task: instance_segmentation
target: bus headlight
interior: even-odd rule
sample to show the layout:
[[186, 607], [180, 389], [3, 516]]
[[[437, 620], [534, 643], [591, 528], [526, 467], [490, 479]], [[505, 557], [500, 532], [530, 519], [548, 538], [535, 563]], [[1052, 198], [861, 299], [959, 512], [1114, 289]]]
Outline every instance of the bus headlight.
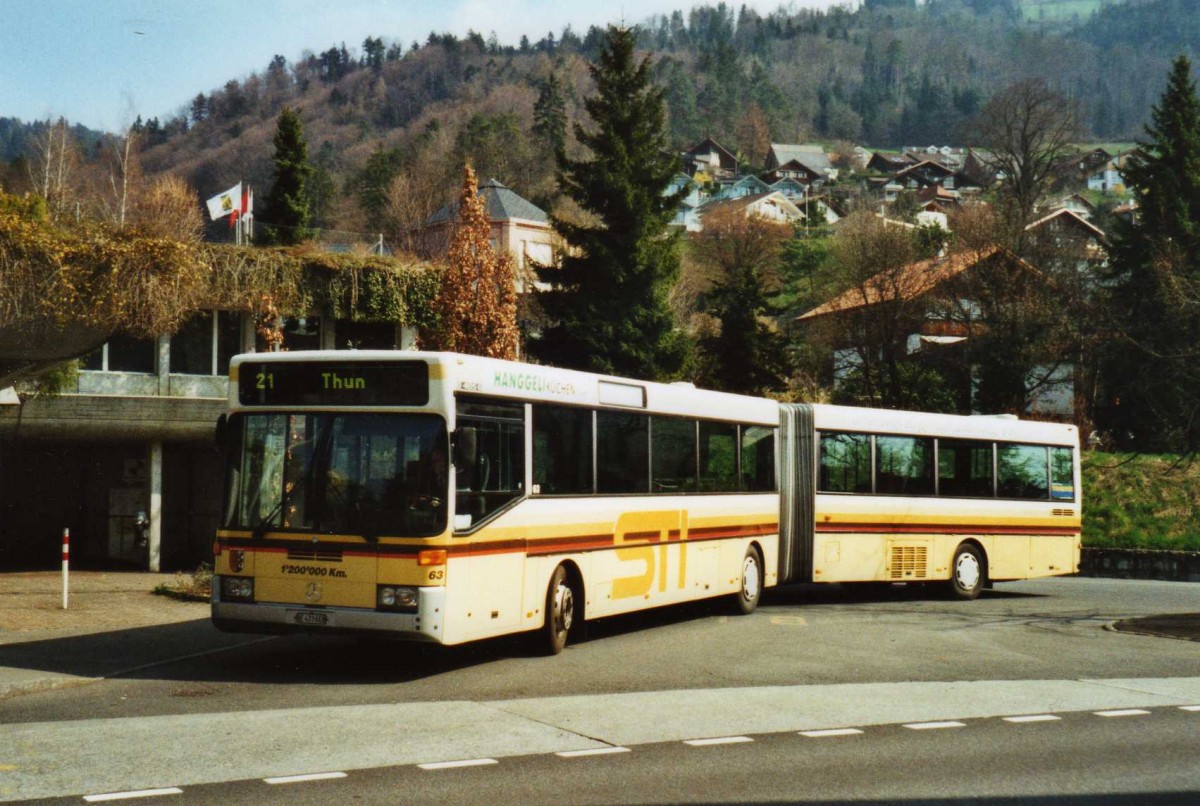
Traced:
[[253, 579], [248, 577], [221, 576], [221, 592], [223, 600], [253, 600], [254, 592]]
[[377, 604], [380, 609], [402, 612], [418, 612], [418, 592], [416, 587], [408, 586], [382, 585], [377, 587]]

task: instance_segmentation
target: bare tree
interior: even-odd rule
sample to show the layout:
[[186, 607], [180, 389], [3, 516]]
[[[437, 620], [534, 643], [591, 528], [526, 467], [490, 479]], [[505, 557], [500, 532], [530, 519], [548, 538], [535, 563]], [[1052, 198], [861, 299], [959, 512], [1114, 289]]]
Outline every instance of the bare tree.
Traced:
[[37, 193], [45, 198], [53, 215], [58, 218], [64, 214], [75, 195], [76, 172], [81, 162], [79, 146], [72, 135], [65, 118], [60, 118], [55, 122], [46, 121], [45, 130], [31, 141], [33, 156], [29, 163], [30, 179]]
[[999, 175], [1003, 217], [1006, 224], [1009, 246], [1019, 253], [1024, 239], [1025, 227], [1033, 221], [1038, 201], [1052, 182], [1055, 169], [1072, 153], [1079, 134], [1077, 105], [1053, 90], [1042, 79], [1027, 79], [1009, 87], [991, 99], [970, 126], [969, 132], [976, 144], [987, 151], [983, 160]]

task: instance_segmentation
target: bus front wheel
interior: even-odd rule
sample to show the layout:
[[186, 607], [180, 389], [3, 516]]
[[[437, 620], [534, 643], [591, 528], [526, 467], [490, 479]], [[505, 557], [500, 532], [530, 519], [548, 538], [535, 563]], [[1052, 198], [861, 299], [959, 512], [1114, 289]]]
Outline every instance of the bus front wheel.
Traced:
[[545, 621], [543, 628], [543, 647], [549, 655], [559, 654], [566, 646], [576, 615], [576, 594], [568, 578], [566, 568], [560, 565], [555, 570], [551, 577], [546, 596]]
[[764, 581], [764, 576], [761, 556], [755, 546], [749, 546], [741, 564], [739, 592], [736, 596], [737, 610], [742, 614], [750, 614], [755, 610], [761, 597]]
[[972, 600], [977, 598], [985, 585], [986, 579], [986, 563], [978, 547], [969, 543], [962, 543], [956, 549], [952, 560], [951, 577], [947, 589], [953, 598], [963, 600]]

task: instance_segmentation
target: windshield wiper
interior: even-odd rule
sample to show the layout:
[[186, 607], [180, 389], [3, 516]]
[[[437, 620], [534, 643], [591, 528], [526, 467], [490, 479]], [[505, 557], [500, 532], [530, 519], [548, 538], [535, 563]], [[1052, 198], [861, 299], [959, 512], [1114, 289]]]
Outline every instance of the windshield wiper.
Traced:
[[279, 501], [276, 505], [259, 523], [253, 530], [252, 535], [254, 539], [262, 539], [271, 526], [271, 521], [282, 512], [291, 498], [292, 493], [298, 485], [294, 484], [291, 489], [287, 489], [285, 483], [285, 489]]

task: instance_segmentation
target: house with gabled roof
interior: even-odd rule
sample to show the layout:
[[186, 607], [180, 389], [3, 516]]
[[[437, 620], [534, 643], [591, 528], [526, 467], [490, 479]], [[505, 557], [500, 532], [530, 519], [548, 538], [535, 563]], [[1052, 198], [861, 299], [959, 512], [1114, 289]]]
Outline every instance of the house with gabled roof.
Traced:
[[683, 151], [681, 155], [685, 170], [689, 176], [694, 176], [698, 173], [702, 173], [712, 178], [731, 177], [737, 174], [739, 162], [736, 155], [710, 137], [706, 138], [700, 142]]
[[746, 196], [767, 193], [771, 192], [771, 187], [764, 181], [753, 175], [747, 175], [720, 182], [718, 190], [710, 198], [715, 201], [740, 198]]
[[[962, 349], [975, 333], [986, 332], [988, 325], [978, 301], [969, 297], [970, 278], [980, 272], [997, 272], [1006, 282], [1021, 277], [1038, 287], [1045, 281], [1037, 268], [998, 245], [980, 250], [969, 250], [918, 261], [877, 274], [795, 318], [798, 325], [839, 335], [863, 331], [853, 325], [885, 305], [905, 336], [895, 345], [865, 345], [848, 342], [846, 335], [832, 337], [835, 378], [842, 380], [855, 370], [862, 359], [857, 357], [864, 348], [899, 351], [909, 356]], [[1073, 415], [1075, 366], [1055, 360], [1056, 356], [1046, 356], [1047, 364], [1032, 368], [1028, 412], [1069, 418]], [[964, 403], [970, 399], [971, 377], [962, 379], [964, 386], [959, 392]]]
[[772, 143], [766, 159], [767, 179], [772, 182], [785, 178], [793, 178], [805, 184], [821, 183], [837, 179], [837, 172], [825, 150], [820, 145]]
[[757, 217], [765, 220], [783, 224], [795, 224], [804, 220], [804, 212], [781, 193], [776, 191], [761, 193], [726, 199], [714, 199], [699, 207], [696, 212], [702, 223], [705, 217], [712, 215], [732, 215], [739, 214], [748, 217]]
[[[532, 286], [532, 276], [534, 267], [554, 265], [556, 261], [557, 241], [547, 213], [494, 178], [479, 186], [479, 195], [484, 198], [491, 230], [489, 240], [494, 249], [505, 251], [513, 256], [518, 278], [518, 291], [528, 291]], [[415, 238], [418, 253], [425, 258], [441, 257], [448, 251], [454, 227], [458, 219], [458, 200], [440, 208], [428, 217]]]

